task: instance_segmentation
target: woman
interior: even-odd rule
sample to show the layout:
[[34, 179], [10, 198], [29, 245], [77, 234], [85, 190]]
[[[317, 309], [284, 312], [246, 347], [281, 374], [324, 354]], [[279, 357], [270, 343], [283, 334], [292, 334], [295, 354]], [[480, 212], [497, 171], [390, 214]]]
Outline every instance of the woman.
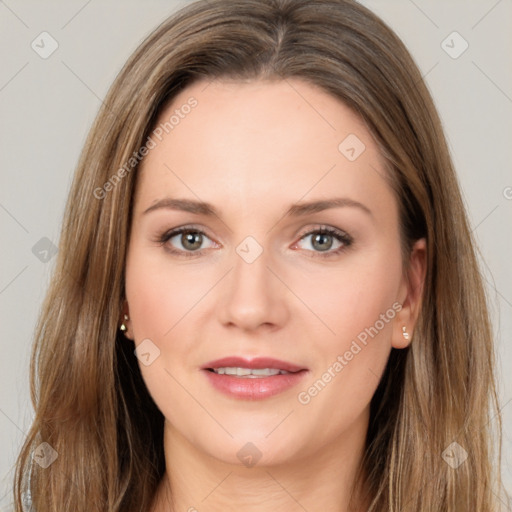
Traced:
[[17, 511], [29, 490], [34, 511], [314, 510], [331, 511], [495, 511], [498, 507], [499, 474], [493, 472], [492, 416], [496, 411], [491, 330], [471, 235], [439, 118], [418, 69], [397, 36], [371, 12], [350, 0], [213, 0], [195, 2], [162, 24], [129, 59], [109, 92], [83, 150], [66, 211], [57, 266], [41, 317], [34, 349], [32, 385], [36, 418], [19, 458], [16, 485]]

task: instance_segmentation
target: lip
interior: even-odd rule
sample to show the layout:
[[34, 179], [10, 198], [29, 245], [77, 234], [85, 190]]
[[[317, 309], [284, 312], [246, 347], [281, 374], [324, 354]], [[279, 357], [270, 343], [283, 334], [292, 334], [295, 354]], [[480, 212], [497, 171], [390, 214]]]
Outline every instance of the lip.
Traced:
[[[224, 394], [234, 398], [249, 400], [259, 400], [271, 397], [286, 391], [299, 383], [308, 372], [308, 369], [285, 361], [264, 357], [249, 359], [238, 357], [227, 357], [206, 363], [201, 369], [213, 387]], [[217, 374], [210, 369], [220, 367], [234, 367], [258, 369], [268, 368], [284, 370], [290, 373], [266, 377], [254, 378], [245, 378], [224, 374]]]
[[258, 369], [270, 368], [271, 369], [278, 369], [290, 372], [296, 372], [308, 369], [303, 367], [284, 361], [266, 357], [260, 357], [249, 359], [235, 356], [231, 356], [209, 362], [202, 366], [203, 369], [226, 367], [234, 367]]

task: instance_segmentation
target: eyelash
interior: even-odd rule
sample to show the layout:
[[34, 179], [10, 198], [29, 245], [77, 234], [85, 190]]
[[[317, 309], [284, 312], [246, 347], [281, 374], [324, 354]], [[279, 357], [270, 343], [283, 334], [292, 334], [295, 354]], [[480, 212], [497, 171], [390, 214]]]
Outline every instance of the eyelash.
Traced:
[[[306, 251], [315, 253], [314, 257], [329, 258], [337, 255], [346, 250], [354, 242], [351, 236], [344, 232], [327, 226], [323, 226], [321, 227], [304, 233], [294, 245], [301, 241], [308, 236], [312, 235], [321, 234], [331, 235], [338, 241], [343, 244], [338, 248], [332, 251], [320, 252], [322, 251]], [[209, 238], [203, 230], [189, 226], [183, 227], [171, 230], [164, 233], [158, 237], [157, 242], [162, 246], [168, 242], [171, 238], [184, 233], [193, 233], [200, 234], [208, 238]], [[173, 254], [186, 257], [192, 257], [202, 254], [205, 250], [187, 251], [178, 250], [173, 248], [167, 247], [166, 250]]]

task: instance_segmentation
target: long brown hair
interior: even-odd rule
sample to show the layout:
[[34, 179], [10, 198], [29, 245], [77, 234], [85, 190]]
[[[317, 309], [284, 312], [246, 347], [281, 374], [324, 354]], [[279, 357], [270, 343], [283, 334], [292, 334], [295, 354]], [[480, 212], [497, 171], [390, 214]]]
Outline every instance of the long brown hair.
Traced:
[[[415, 63], [398, 37], [374, 14], [351, 0], [202, 0], [185, 7], [158, 27], [128, 60], [112, 86], [95, 121], [82, 152], [66, 208], [55, 271], [38, 324], [31, 366], [31, 391], [36, 416], [18, 460], [15, 482], [16, 511], [22, 512], [22, 501], [30, 496], [36, 512], [146, 512], [165, 470], [162, 437], [164, 419], [145, 387], [131, 345], [118, 330], [124, 291], [124, 269], [137, 165], [125, 166], [146, 142], [159, 113], [179, 91], [197, 79], [282, 80], [296, 77], [322, 88], [358, 113], [371, 131], [387, 163], [400, 209], [403, 247], [407, 248], [420, 236], [427, 239], [428, 262], [422, 309], [410, 349], [392, 351], [387, 368], [372, 401], [364, 469], [373, 512], [492, 511], [498, 509], [493, 491], [501, 478], [493, 469], [493, 452], [499, 460], [501, 427], [495, 388], [493, 344], [484, 291], [459, 187], [436, 109]], [[43, 452], [57, 458], [47, 469], [34, 462], [33, 453], [44, 441], [55, 451]], [[456, 468], [446, 460], [446, 448], [456, 460], [467, 459]], [[498, 433], [496, 447], [493, 442], [493, 429]]]

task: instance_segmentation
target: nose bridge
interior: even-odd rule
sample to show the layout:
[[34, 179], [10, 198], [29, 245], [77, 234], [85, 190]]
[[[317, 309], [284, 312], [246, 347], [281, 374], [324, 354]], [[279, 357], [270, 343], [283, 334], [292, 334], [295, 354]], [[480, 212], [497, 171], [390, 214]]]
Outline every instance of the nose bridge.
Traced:
[[285, 291], [268, 267], [271, 263], [270, 253], [254, 237], [246, 237], [235, 249], [233, 256], [233, 269], [231, 273], [229, 285], [226, 290], [224, 300], [222, 304], [222, 319], [224, 323], [235, 324], [246, 329], [252, 329], [262, 324], [281, 324], [286, 318]]
[[265, 290], [265, 281], [267, 281], [269, 272], [267, 268], [269, 258], [268, 251], [264, 251], [262, 246], [260, 250], [251, 245], [251, 243], [244, 242], [236, 248], [234, 259], [233, 279], [235, 287], [250, 293]]
[[270, 299], [269, 293], [272, 287], [270, 282], [271, 274], [266, 266], [269, 264], [269, 252], [262, 247], [253, 237], [248, 237], [236, 247], [233, 264], [232, 289], [232, 294], [237, 296], [238, 300], [246, 299], [249, 304], [249, 301], [263, 304]]

